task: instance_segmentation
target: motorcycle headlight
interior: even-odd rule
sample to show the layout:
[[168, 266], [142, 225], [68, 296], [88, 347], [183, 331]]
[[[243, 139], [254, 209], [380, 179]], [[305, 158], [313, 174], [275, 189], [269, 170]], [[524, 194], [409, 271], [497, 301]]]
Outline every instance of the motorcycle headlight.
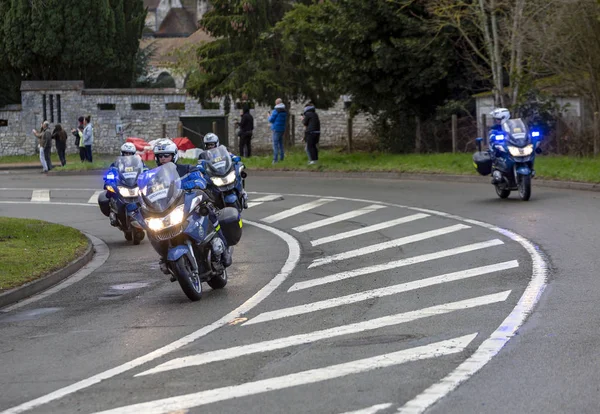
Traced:
[[231, 171], [227, 176], [223, 177], [212, 177], [212, 180], [215, 185], [220, 187], [221, 186], [225, 186], [231, 184], [235, 182], [236, 176], [236, 175], [235, 171]]
[[121, 196], [126, 197], [137, 197], [139, 193], [139, 188], [137, 187], [131, 188], [120, 186], [119, 185], [118, 189]]
[[508, 147], [510, 154], [515, 157], [522, 157], [531, 155], [533, 151], [533, 146], [534, 145], [530, 144], [523, 148], [512, 146]]
[[176, 208], [170, 213], [166, 216], [162, 218], [153, 218], [145, 219], [146, 223], [150, 230], [155, 231], [163, 230], [163, 229], [177, 225], [182, 223], [184, 218], [184, 205], [181, 205]]

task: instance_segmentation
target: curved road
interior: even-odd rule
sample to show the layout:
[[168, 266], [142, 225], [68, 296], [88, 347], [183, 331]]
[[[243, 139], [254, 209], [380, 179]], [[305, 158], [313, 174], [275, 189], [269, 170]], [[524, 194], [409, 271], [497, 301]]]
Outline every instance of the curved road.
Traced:
[[[70, 225], [105, 241], [111, 253], [105, 263], [80, 281], [39, 300], [0, 312], [0, 387], [0, 409], [5, 413], [28, 412], [220, 412], [386, 413], [399, 412], [596, 412], [600, 402], [597, 347], [598, 321], [595, 310], [600, 284], [596, 279], [597, 194], [535, 187], [531, 202], [497, 199], [490, 185], [381, 180], [255, 177], [248, 181], [253, 205], [244, 215], [248, 221], [242, 243], [236, 248], [229, 284], [223, 291], [207, 291], [201, 302], [189, 303], [177, 284], [170, 284], [157, 268], [156, 255], [147, 242], [131, 247], [94, 205], [94, 189], [101, 187], [100, 177], [46, 177], [23, 172], [0, 176], [0, 215], [39, 218]], [[531, 316], [528, 310], [540, 298]]]

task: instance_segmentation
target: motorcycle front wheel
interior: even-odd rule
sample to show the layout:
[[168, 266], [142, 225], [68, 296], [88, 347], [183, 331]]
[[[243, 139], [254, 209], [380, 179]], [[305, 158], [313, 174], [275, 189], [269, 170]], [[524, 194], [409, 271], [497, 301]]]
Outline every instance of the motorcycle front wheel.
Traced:
[[518, 184], [519, 195], [520, 197], [523, 201], [527, 201], [530, 199], [531, 195], [531, 176], [529, 175], [521, 175]]
[[188, 298], [192, 301], [197, 301], [201, 299], [202, 295], [202, 287], [201, 282], [198, 276], [194, 276], [192, 266], [187, 255], [183, 255], [176, 261], [172, 264], [175, 275], [182, 289]]

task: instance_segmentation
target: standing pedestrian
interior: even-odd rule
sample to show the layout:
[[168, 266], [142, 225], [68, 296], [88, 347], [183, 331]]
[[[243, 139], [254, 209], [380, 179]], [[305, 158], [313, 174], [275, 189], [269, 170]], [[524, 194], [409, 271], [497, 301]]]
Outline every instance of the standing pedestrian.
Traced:
[[49, 168], [48, 160], [46, 156], [46, 148], [48, 148], [47, 141], [50, 141], [51, 146], [52, 135], [49, 129], [49, 121], [44, 121], [41, 126], [40, 132], [33, 128], [33, 134], [37, 137], [38, 141], [40, 160], [42, 167], [42, 173], [46, 173], [52, 168]]
[[67, 134], [60, 124], [57, 124], [54, 129], [52, 135], [52, 139], [54, 139], [57, 150], [58, 155], [62, 166], [64, 167], [66, 164], [66, 158], [65, 154], [66, 150]]
[[313, 103], [309, 101], [305, 106], [303, 113], [302, 121], [305, 128], [305, 135], [304, 139], [306, 143], [306, 148], [310, 165], [318, 162], [318, 145], [320, 137], [320, 120]]
[[93, 163], [92, 156], [92, 148], [94, 137], [93, 130], [93, 126], [91, 123], [91, 115], [87, 115], [84, 119], [84, 125], [83, 138], [85, 149], [86, 160]]
[[251, 114], [248, 106], [244, 106], [239, 126], [239, 155], [243, 157], [251, 157], [251, 141], [253, 134], [254, 120]]
[[269, 118], [268, 120], [271, 125], [274, 155], [273, 160], [273, 164], [284, 160], [284, 153], [283, 138], [286, 127], [287, 113], [285, 106], [279, 97], [275, 102], [274, 110], [269, 114]]
[[86, 152], [83, 137], [84, 125], [84, 117], [80, 116], [78, 119], [79, 124], [77, 129], [70, 130], [75, 137], [75, 144], [79, 151], [80, 160], [83, 162], [86, 160]]

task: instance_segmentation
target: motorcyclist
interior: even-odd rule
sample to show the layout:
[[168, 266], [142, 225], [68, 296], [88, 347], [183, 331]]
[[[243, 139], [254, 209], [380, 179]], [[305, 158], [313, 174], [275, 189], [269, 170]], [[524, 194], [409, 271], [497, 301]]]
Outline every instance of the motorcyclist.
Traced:
[[[105, 193], [98, 197], [98, 203], [102, 211], [109, 211], [110, 198], [113, 197], [113, 193], [104, 187], [106, 189]], [[120, 156], [129, 156], [136, 155], [136, 146], [128, 141], [121, 146], [120, 151]], [[109, 217], [112, 226], [116, 226], [118, 225], [116, 217], [114, 214], [110, 214]], [[109, 168], [113, 168], [117, 166], [114, 161]], [[143, 171], [146, 171], [148, 169], [142, 161], [143, 167]]]
[[[205, 150], [208, 150], [216, 148], [221, 145], [218, 136], [213, 133], [209, 133], [204, 136], [203, 140], [205, 148]], [[199, 156], [199, 167], [202, 172], [205, 172], [204, 162], [207, 158], [206, 157], [206, 153], [204, 150]], [[244, 188], [242, 188], [242, 202], [244, 209], [248, 208], [247, 202], [248, 198], [247, 194]], [[233, 154], [229, 152], [230, 157], [234, 163], [240, 162], [238, 157]]]
[[[170, 162], [173, 162], [181, 179], [181, 187], [185, 190], [202, 189], [206, 189], [206, 181], [202, 176], [197, 166], [189, 164], [177, 164], [178, 156], [178, 149], [176, 144], [170, 139], [161, 139], [155, 143], [153, 151], [154, 152], [157, 166], [160, 166]], [[231, 253], [227, 246], [227, 242], [221, 230], [215, 208], [210, 208], [208, 217], [215, 229], [220, 229], [216, 231], [223, 244], [222, 262], [225, 267], [229, 267], [232, 262]], [[161, 269], [164, 272], [166, 268], [165, 261], [165, 257], [161, 255], [162, 256], [159, 262]], [[157, 249], [157, 251], [163, 251], [167, 249]]]
[[510, 119], [511, 115], [509, 110], [505, 108], [498, 108], [489, 113], [493, 120], [493, 124], [490, 129], [489, 134], [489, 142], [490, 150], [494, 149], [495, 145], [499, 143], [499, 140], [495, 137], [503, 132], [502, 124]]

